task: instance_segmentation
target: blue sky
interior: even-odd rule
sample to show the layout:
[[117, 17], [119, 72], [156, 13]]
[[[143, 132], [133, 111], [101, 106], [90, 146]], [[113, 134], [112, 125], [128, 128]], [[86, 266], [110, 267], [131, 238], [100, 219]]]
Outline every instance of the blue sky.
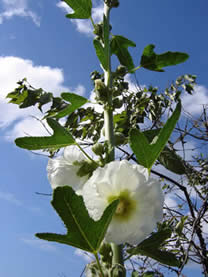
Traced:
[[[51, 192], [46, 173], [47, 157], [39, 156], [17, 148], [13, 142], [14, 138], [26, 134], [34, 135], [45, 134], [39, 124], [29, 116], [33, 115], [39, 116], [37, 109], [19, 110], [12, 104], [8, 105], [4, 99], [7, 93], [14, 89], [18, 80], [27, 77], [29, 82], [36, 87], [41, 87], [56, 94], [66, 91], [76, 92], [86, 97], [90, 96], [92, 87], [89, 75], [95, 69], [100, 70], [93, 48], [91, 27], [88, 23], [78, 20], [72, 22], [65, 18], [66, 6], [59, 0], [0, 0], [0, 118], [1, 179], [0, 183], [1, 247], [0, 253], [1, 257], [0, 276], [4, 277], [41, 276], [59, 277], [70, 276], [80, 276], [86, 261], [71, 247], [43, 242], [34, 238], [36, 232], [52, 231], [64, 232], [63, 226], [50, 204], [50, 197], [38, 195], [34, 192]], [[169, 68], [163, 73], [152, 72], [141, 69], [136, 75], [140, 84], [152, 85], [164, 88], [180, 75], [187, 73], [198, 75], [197, 96], [183, 96], [184, 109], [196, 117], [200, 114], [201, 105], [208, 103], [208, 81], [207, 77], [208, 57], [207, 53], [208, 45], [207, 33], [208, 23], [208, 0], [189, 1], [181, 0], [170, 1], [141, 0], [121, 1], [120, 8], [113, 10], [112, 17], [113, 33], [125, 36], [134, 41], [137, 47], [131, 51], [136, 65], [139, 64], [141, 53], [145, 46], [151, 43], [156, 45], [155, 51], [159, 53], [167, 51], [177, 51], [186, 52], [191, 56], [187, 62], [178, 66]], [[102, 1], [93, 0], [94, 7], [93, 14], [95, 20], [100, 20], [102, 12]], [[201, 276], [197, 269], [189, 267], [187, 271], [187, 276]]]

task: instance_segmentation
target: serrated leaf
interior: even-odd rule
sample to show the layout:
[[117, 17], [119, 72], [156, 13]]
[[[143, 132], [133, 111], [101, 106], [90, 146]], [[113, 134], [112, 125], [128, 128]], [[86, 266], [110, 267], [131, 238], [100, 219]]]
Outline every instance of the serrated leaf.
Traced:
[[93, 42], [94, 46], [95, 50], [96, 50], [96, 54], [102, 66], [105, 70], [108, 70], [108, 61], [107, 57], [106, 52], [100, 41], [96, 39], [95, 38]]
[[172, 115], [167, 121], [166, 123], [159, 133], [158, 137], [156, 141], [153, 141], [150, 145], [145, 135], [137, 129], [132, 129], [130, 132], [130, 145], [138, 161], [138, 163], [142, 165], [150, 170], [154, 163], [157, 159], [164, 148], [173, 131], [178, 120], [180, 116], [181, 110], [181, 103], [179, 102], [175, 110]]
[[[183, 161], [181, 157], [179, 155], [178, 156], [174, 150], [172, 150], [166, 146], [165, 146], [158, 158], [158, 161], [167, 169], [177, 174], [181, 175], [186, 173], [186, 169]], [[154, 129], [152, 130], [148, 130], [143, 132], [147, 139], [150, 144], [156, 136], [157, 137], [161, 129]]]
[[65, 3], [74, 10], [74, 13], [72, 14], [67, 14], [66, 16], [67, 18], [76, 19], [86, 19], [90, 18], [91, 14], [92, 6], [92, 1], [90, 0], [64, 0]]
[[150, 237], [141, 242], [138, 246], [129, 249], [126, 251], [132, 255], [133, 255], [137, 254], [140, 249], [144, 249], [148, 248], [158, 249], [165, 241], [166, 240], [171, 237], [172, 231], [170, 228], [167, 228], [152, 234]]
[[127, 251], [131, 256], [136, 255], [143, 255], [151, 258], [156, 260], [161, 263], [164, 264], [172, 266], [179, 266], [180, 264], [176, 257], [173, 253], [159, 249], [165, 241], [167, 239], [171, 237], [172, 232], [170, 228], [166, 228], [166, 229], [159, 231], [158, 232], [153, 234], [148, 238], [143, 241], [138, 245], [129, 249], [127, 249]]
[[171, 66], [179, 64], [185, 62], [189, 57], [189, 55], [185, 53], [177, 52], [171, 52], [169, 51], [162, 54], [156, 54], [154, 51], [155, 45], [151, 44], [145, 47], [141, 58], [140, 65], [140, 66], [153, 71], [164, 72], [163, 67]]
[[54, 208], [63, 221], [67, 229], [67, 234], [63, 235], [59, 234], [47, 233], [39, 233], [35, 235], [39, 238], [42, 239], [61, 243], [76, 247], [81, 249], [92, 253], [96, 253], [99, 248], [101, 243], [104, 238], [106, 232], [118, 204], [119, 200], [117, 200], [112, 203], [107, 207], [99, 221], [95, 221], [89, 216], [85, 206], [83, 200], [82, 196], [78, 196], [71, 187], [67, 186], [63, 187], [59, 187], [54, 190], [53, 199], [51, 203]]
[[137, 254], [138, 254], [149, 257], [161, 263], [166, 265], [178, 267], [180, 266], [180, 262], [173, 253], [167, 251], [157, 250], [159, 249], [155, 249], [149, 248], [151, 249], [140, 249]]
[[47, 122], [52, 129], [53, 129], [54, 133], [52, 136], [48, 137], [21, 137], [16, 139], [15, 142], [17, 146], [26, 149], [30, 150], [49, 149], [58, 149], [75, 143], [75, 141], [70, 133], [62, 126], [56, 121], [48, 117]]
[[128, 70], [130, 71], [135, 67], [131, 56], [128, 50], [128, 47], [136, 47], [136, 44], [130, 40], [122, 36], [116, 35], [112, 37], [111, 44], [111, 53], [116, 55], [118, 58], [121, 64], [127, 67]]
[[61, 97], [66, 101], [71, 103], [65, 108], [59, 112], [54, 116], [57, 118], [61, 118], [70, 114], [79, 108], [83, 105], [89, 101], [85, 98], [79, 95], [73, 93], [65, 92], [61, 94]]

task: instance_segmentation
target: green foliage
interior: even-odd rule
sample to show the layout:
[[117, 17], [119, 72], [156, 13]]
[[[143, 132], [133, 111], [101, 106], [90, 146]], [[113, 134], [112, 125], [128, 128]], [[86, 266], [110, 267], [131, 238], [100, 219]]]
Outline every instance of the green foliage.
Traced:
[[12, 99], [8, 102], [19, 105], [19, 108], [26, 108], [38, 104], [38, 107], [41, 112], [42, 110], [42, 106], [50, 102], [53, 95], [52, 93], [44, 92], [42, 88], [36, 89], [27, 83], [27, 79], [25, 77], [24, 79], [16, 83], [20, 85], [12, 92], [7, 95], [7, 99], [8, 98]]
[[68, 145], [75, 144], [75, 141], [70, 133], [56, 121], [48, 117], [47, 122], [52, 129], [53, 129], [54, 133], [52, 136], [48, 137], [21, 137], [16, 139], [15, 142], [17, 146], [26, 149], [31, 150], [48, 149], [53, 150], [68, 146]]
[[158, 137], [150, 144], [149, 143], [145, 135], [137, 129], [132, 129], [130, 132], [130, 145], [139, 163], [150, 170], [154, 163], [165, 146], [175, 127], [176, 123], [178, 120], [180, 116], [181, 108], [181, 103], [179, 102], [175, 110], [172, 115], [167, 121], [166, 123], [159, 133]]
[[107, 70], [108, 64], [108, 59], [105, 53], [105, 50], [100, 41], [96, 39], [95, 38], [93, 42], [94, 46], [95, 50], [96, 50], [96, 54], [102, 66], [105, 70]]
[[[166, 146], [165, 146], [158, 158], [159, 163], [161, 164], [167, 169], [177, 174], [181, 175], [186, 173], [186, 168], [184, 162], [180, 156], [176, 154], [176, 152]], [[155, 129], [151, 130], [145, 131], [142, 133], [145, 135], [149, 142], [150, 143], [155, 139], [153, 138], [157, 137], [161, 129]]]
[[65, 0], [63, 1], [70, 6], [74, 11], [74, 13], [72, 14], [67, 14], [66, 17], [72, 19], [87, 19], [91, 17], [92, 3], [92, 1], [90, 0]]
[[171, 52], [169, 51], [162, 54], [156, 54], [154, 51], [155, 45], [151, 44], [147, 46], [144, 49], [141, 59], [140, 63], [141, 67], [143, 67], [149, 70], [161, 72], [164, 72], [163, 67], [165, 67], [179, 64], [185, 62], [188, 58], [189, 56], [185, 53], [175, 52]]
[[126, 251], [132, 255], [138, 255], [138, 254], [146, 256], [156, 260], [157, 261], [163, 264], [165, 264], [171, 266], [175, 266], [179, 267], [180, 266], [180, 262], [179, 261], [173, 253], [159, 249], [165, 241], [166, 240], [171, 237], [172, 232], [170, 228], [169, 228], [158, 231], [158, 232], [153, 234], [148, 238], [146, 239], [137, 246], [126, 250]]
[[88, 213], [85, 207], [82, 196], [78, 196], [71, 187], [66, 186], [56, 188], [53, 195], [52, 205], [60, 217], [63, 221], [67, 229], [67, 234], [64, 235], [52, 233], [40, 233], [36, 234], [37, 237], [45, 240], [57, 242], [73, 246], [92, 253], [97, 253], [97, 252], [104, 237], [109, 224], [115, 211], [119, 201], [117, 200], [112, 203], [107, 207], [99, 221], [95, 221], [89, 217]]
[[69, 102], [71, 103], [55, 115], [56, 118], [61, 118], [70, 114], [79, 108], [83, 105], [89, 101], [85, 98], [79, 95], [73, 93], [65, 92], [66, 93], [62, 93], [61, 96], [65, 101]]
[[118, 58], [121, 64], [127, 67], [127, 68], [131, 73], [131, 70], [135, 67], [131, 56], [128, 50], [128, 47], [136, 47], [136, 44], [130, 40], [122, 36], [116, 35], [115, 34], [112, 38], [111, 43], [111, 53], [116, 55]]

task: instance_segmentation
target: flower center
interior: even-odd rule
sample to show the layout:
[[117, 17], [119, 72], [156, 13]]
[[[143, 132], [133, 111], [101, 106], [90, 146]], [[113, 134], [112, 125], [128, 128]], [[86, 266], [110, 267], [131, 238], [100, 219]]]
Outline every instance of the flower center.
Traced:
[[121, 200], [120, 201], [116, 209], [115, 216], [114, 214], [114, 219], [120, 220], [124, 221], [130, 218], [134, 211], [136, 207], [136, 201], [131, 198], [128, 190], [123, 190], [125, 191], [120, 192], [120, 194], [115, 196], [112, 196], [108, 197], [108, 204], [117, 199]]

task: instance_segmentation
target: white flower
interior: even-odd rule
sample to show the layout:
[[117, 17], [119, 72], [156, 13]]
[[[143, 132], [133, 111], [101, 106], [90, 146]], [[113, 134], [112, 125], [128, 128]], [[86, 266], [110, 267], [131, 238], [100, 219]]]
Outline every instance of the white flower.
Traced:
[[76, 146], [69, 146], [64, 149], [64, 151], [63, 156], [62, 156], [52, 159], [49, 160], [47, 168], [49, 182], [51, 183], [52, 189], [54, 189], [59, 186], [63, 186], [67, 185], [73, 188], [76, 192], [80, 193], [84, 183], [88, 180], [88, 176], [81, 177], [77, 175], [77, 171], [79, 170], [79, 166], [74, 164], [76, 161], [80, 162], [86, 159], [80, 150], [78, 150]]
[[154, 229], [156, 227], [156, 223], [162, 220], [162, 214], [164, 198], [160, 185], [158, 181], [149, 177], [147, 169], [139, 165], [132, 164], [125, 160], [121, 161], [114, 161], [106, 165], [102, 168], [97, 168], [92, 175], [84, 185], [82, 194], [84, 199], [85, 205], [91, 217], [95, 220], [99, 220], [105, 209], [113, 200], [117, 199], [121, 200], [110, 224], [105, 237], [108, 242], [112, 242], [119, 244], [127, 242], [133, 244], [137, 244], [144, 240]]

